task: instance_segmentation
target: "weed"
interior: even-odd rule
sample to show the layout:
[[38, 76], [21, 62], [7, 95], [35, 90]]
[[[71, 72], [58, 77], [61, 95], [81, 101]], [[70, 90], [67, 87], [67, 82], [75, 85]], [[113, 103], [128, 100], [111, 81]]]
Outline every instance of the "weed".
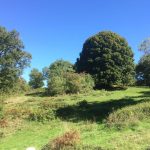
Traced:
[[65, 133], [65, 134], [61, 136], [56, 138], [47, 144], [47, 145], [42, 148], [42, 150], [51, 150], [49, 149], [54, 150], [70, 149], [74, 147], [75, 147], [75, 146], [80, 140], [80, 135], [78, 131], [76, 131], [72, 130], [74, 131], [69, 131]]
[[43, 122], [48, 121], [55, 119], [55, 114], [53, 110], [49, 110], [37, 109], [38, 110], [34, 110], [29, 114], [28, 119], [28, 120], [33, 121]]

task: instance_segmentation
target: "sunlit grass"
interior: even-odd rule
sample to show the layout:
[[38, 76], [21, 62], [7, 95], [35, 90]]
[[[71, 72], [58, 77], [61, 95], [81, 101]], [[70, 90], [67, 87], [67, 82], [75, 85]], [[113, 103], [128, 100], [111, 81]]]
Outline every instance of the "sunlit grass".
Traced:
[[[146, 101], [148, 102], [150, 98], [150, 88], [139, 88], [133, 87], [126, 90], [114, 91], [94, 91], [90, 93], [86, 94], [72, 95], [67, 95], [54, 97], [42, 96], [42, 97], [34, 95], [22, 96], [13, 101], [8, 101], [5, 105], [5, 112], [10, 109], [23, 110], [27, 109], [32, 110], [39, 108], [46, 109], [54, 109], [57, 111], [62, 108], [66, 108], [62, 112], [67, 114], [64, 118], [58, 113], [55, 119], [47, 122], [41, 122], [29, 121], [23, 117], [13, 118], [10, 113], [8, 116], [8, 128], [1, 128], [0, 131], [5, 133], [4, 137], [0, 138], [0, 150], [22, 150], [26, 148], [31, 146], [35, 147], [40, 150], [43, 145], [47, 144], [51, 140], [61, 135], [65, 132], [69, 130], [74, 129], [79, 131], [81, 136], [81, 145], [89, 145], [94, 147], [99, 146], [105, 149], [129, 150], [143, 149], [147, 149], [150, 145], [150, 123], [149, 119], [139, 121], [137, 125], [133, 126], [128, 126], [124, 128], [119, 129], [112, 127], [110, 128], [105, 125], [105, 120], [109, 114], [121, 108], [130, 107], [137, 105]], [[12, 121], [16, 119], [20, 120], [20, 124], [13, 127], [9, 125], [9, 121]], [[68, 111], [68, 106], [72, 111], [68, 114], [64, 111]], [[88, 102], [80, 106], [79, 103], [84, 101]]]

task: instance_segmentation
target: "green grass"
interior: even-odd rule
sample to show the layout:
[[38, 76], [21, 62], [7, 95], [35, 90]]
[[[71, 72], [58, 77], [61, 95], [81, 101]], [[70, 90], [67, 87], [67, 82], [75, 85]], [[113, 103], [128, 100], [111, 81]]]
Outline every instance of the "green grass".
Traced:
[[[139, 117], [135, 125], [129, 124], [133, 121], [123, 120], [130, 125], [120, 128], [115, 128], [117, 126], [107, 127], [107, 118], [111, 115], [116, 114], [112, 117], [120, 117], [120, 113], [124, 117], [120, 111], [126, 112], [134, 110], [139, 107], [146, 107], [142, 105], [146, 102], [146, 106], [150, 104], [150, 89], [145, 87], [137, 88], [139, 87], [131, 87], [126, 90], [110, 91], [100, 90], [89, 93], [76, 95], [66, 95], [62, 96], [52, 97], [43, 96], [42, 93], [35, 93], [15, 98], [10, 98], [6, 101], [5, 108], [5, 116], [8, 122], [8, 126], [4, 128], [0, 128], [0, 133], [3, 132], [4, 136], [0, 140], [0, 150], [24, 150], [28, 147], [33, 146], [40, 150], [43, 145], [47, 144], [51, 140], [61, 135], [66, 131], [74, 129], [79, 131], [81, 135], [80, 145], [88, 145], [94, 147], [99, 146], [105, 149], [129, 150], [144, 150], [150, 146], [150, 120], [149, 116], [145, 118], [139, 119]], [[55, 119], [43, 122], [31, 121], [28, 120], [28, 114], [40, 108], [44, 110], [51, 109], [55, 111]]]

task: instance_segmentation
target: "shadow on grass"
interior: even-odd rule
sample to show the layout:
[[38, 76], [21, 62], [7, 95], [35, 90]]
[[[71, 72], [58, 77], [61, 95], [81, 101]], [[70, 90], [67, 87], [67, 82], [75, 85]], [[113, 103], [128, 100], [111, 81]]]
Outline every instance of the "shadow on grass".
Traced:
[[138, 98], [143, 98], [140, 100], [144, 99], [142, 100], [149, 98], [150, 100], [150, 91], [142, 91], [138, 92], [142, 95], [137, 96], [133, 96], [131, 97], [135, 99]]
[[150, 91], [142, 91], [139, 93], [143, 94], [139, 97], [150, 97]]
[[106, 86], [100, 87], [96, 86], [95, 89], [96, 90], [103, 90], [104, 89], [108, 91], [124, 91], [128, 89], [128, 87], [118, 86], [114, 87], [116, 86], [112, 87], [109, 87], [111, 86], [107, 87]]
[[49, 97], [49, 95], [45, 92], [35, 92], [33, 93], [29, 93], [24, 96], [26, 96], [39, 97]]
[[112, 100], [105, 102], [88, 102], [84, 100], [85, 101], [80, 102], [75, 105], [69, 106], [62, 108], [57, 109], [56, 113], [57, 117], [61, 118], [63, 120], [75, 122], [82, 121], [87, 121], [87, 120], [95, 122], [101, 122], [105, 119], [107, 118], [107, 117], [111, 112], [124, 107], [128, 106], [133, 105], [147, 101], [148, 100], [144, 100], [136, 101], [134, 99], [130, 98], [125, 98], [123, 99], [116, 100]]

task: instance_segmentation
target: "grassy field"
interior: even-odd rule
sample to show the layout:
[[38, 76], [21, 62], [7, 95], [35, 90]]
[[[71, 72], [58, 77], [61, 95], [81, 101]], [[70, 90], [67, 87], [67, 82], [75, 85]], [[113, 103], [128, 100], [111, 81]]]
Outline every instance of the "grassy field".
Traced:
[[90, 93], [75, 95], [66, 95], [54, 97], [43, 96], [43, 93], [33, 93], [25, 95], [18, 97], [13, 97], [6, 100], [4, 109], [5, 119], [0, 122], [1, 126], [0, 131], [0, 150], [24, 150], [28, 147], [32, 146], [37, 148], [39, 150], [46, 144], [53, 139], [62, 135], [68, 131], [77, 130], [80, 134], [80, 140], [78, 144], [83, 146], [96, 147], [100, 147], [105, 150], [107, 149], [114, 150], [145, 150], [150, 148], [150, 89], [145, 87], [137, 88], [139, 87], [131, 87], [126, 90], [106, 91], [104, 90], [94, 91]]

